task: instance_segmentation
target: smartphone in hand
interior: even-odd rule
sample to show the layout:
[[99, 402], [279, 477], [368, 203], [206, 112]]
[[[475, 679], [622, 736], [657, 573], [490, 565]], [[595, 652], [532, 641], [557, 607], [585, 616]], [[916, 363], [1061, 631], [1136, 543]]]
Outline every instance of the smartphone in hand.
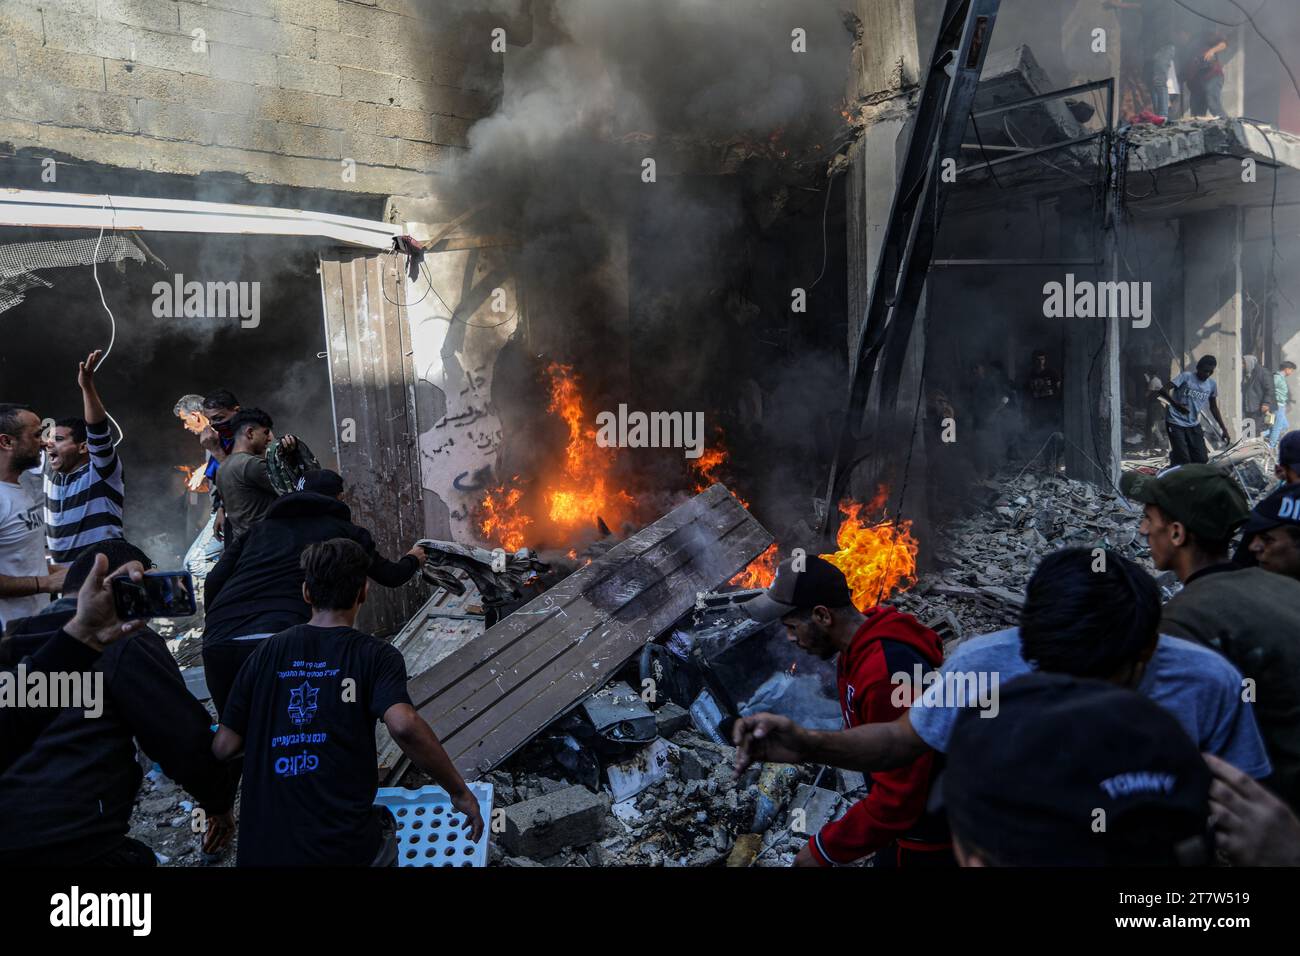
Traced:
[[135, 582], [125, 575], [110, 579], [116, 612], [119, 620], [125, 621], [158, 618], [178, 618], [193, 615], [197, 610], [192, 575], [187, 571], [153, 571], [145, 573], [141, 581]]

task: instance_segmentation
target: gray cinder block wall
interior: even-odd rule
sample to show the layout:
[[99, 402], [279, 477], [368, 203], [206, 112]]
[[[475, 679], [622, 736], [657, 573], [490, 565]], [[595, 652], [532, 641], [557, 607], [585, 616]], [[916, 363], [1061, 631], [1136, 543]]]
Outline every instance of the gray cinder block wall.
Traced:
[[[131, 168], [185, 174], [225, 170], [265, 183], [411, 196], [437, 196], [437, 171], [465, 142], [472, 121], [490, 112], [501, 83], [501, 55], [490, 52], [492, 21], [449, 13], [435, 0], [0, 0], [0, 142]], [[344, 160], [355, 161], [355, 177], [344, 176]]]

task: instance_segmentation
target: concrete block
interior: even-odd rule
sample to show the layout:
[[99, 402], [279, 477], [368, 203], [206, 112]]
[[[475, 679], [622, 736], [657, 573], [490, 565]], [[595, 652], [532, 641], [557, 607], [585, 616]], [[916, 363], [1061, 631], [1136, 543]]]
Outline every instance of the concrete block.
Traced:
[[137, 105], [139, 132], [162, 139], [179, 140], [200, 144], [212, 143], [213, 139], [210, 116], [207, 112], [178, 104], [151, 100], [140, 100]]
[[[38, 45], [43, 42], [44, 28], [40, 9], [30, 4], [13, 2], [0, 3], [0, 35], [10, 40], [27, 41]], [[55, 17], [56, 22], [68, 20], [63, 17]], [[82, 50], [78, 52], [92, 52], [89, 50]]]
[[836, 772], [837, 788], [840, 793], [850, 793], [866, 787], [866, 778], [863, 772], [839, 769]]
[[[0, 143], [6, 143], [11, 144], [16, 148], [39, 145], [40, 140], [41, 127], [35, 123], [21, 120], [10, 120], [0, 116]], [[32, 176], [32, 183], [36, 182], [39, 176]], [[10, 185], [26, 185], [16, 183]]]
[[371, 70], [360, 70], [349, 67], [339, 67], [343, 96], [356, 101], [392, 106], [398, 106], [399, 91], [402, 78], [395, 74], [378, 72]]
[[277, 6], [278, 20], [312, 28], [318, 31], [327, 31], [338, 32], [340, 27], [340, 8], [348, 4], [335, 0], [278, 0]]
[[502, 837], [503, 846], [512, 855], [537, 859], [547, 857], [567, 847], [582, 847], [599, 840], [603, 835], [609, 808], [605, 798], [592, 793], [582, 786], [573, 786], [505, 808], [505, 831]]
[[181, 7], [180, 32], [189, 35], [196, 29], [204, 29], [208, 42], [219, 42], [269, 53], [295, 56], [305, 59], [313, 58], [316, 53], [316, 31], [309, 27], [258, 16], [217, 9], [210, 6], [184, 2]]
[[104, 61], [101, 57], [89, 54], [77, 53], [24, 43], [17, 46], [18, 69], [21, 76], [28, 81], [38, 81], [67, 88], [106, 91]]
[[277, 84], [280, 88], [337, 96], [341, 94], [340, 67], [292, 57], [276, 56]]
[[451, 151], [450, 147], [434, 144], [400, 139], [394, 141], [398, 143], [398, 158], [396, 164], [402, 168], [432, 171], [447, 161]]
[[179, 30], [180, 24], [179, 5], [171, 0], [98, 0], [97, 15], [99, 19], [145, 28], [162, 32], [174, 32]]
[[183, 78], [183, 102], [192, 107], [211, 111], [244, 115], [252, 114], [258, 101], [259, 88], [249, 84], [187, 73]]
[[341, 158], [342, 135], [340, 131], [316, 127], [262, 120], [252, 120], [238, 115], [213, 115], [214, 142], [221, 146], [249, 149], [286, 155], [322, 158]]
[[801, 783], [791, 804], [790, 823], [791, 832], [798, 835], [811, 836], [820, 831], [823, 826], [835, 819], [841, 800], [839, 794], [834, 791]]
[[258, 90], [254, 112], [260, 118], [277, 121], [321, 126], [337, 129], [346, 128], [348, 104], [340, 98], [311, 93], [276, 89]]
[[127, 61], [103, 60], [107, 92], [133, 97], [175, 102], [186, 102], [185, 74], [177, 71], [161, 69]]
[[424, 142], [431, 142], [432, 128], [429, 115], [419, 111], [406, 110], [363, 103], [353, 103], [348, 106], [344, 115], [344, 128], [377, 135]]
[[272, 53], [211, 41], [208, 45], [212, 77], [219, 79], [226, 79], [250, 83], [258, 86], [279, 87], [279, 72], [276, 58]]
[[359, 69], [367, 69], [408, 75], [420, 68], [409, 50], [390, 43], [385, 43], [371, 38], [321, 31], [316, 36], [316, 57], [320, 62]]
[[669, 701], [660, 706], [655, 712], [656, 726], [658, 737], [669, 738], [690, 725], [690, 715], [688, 711], [673, 702]]
[[16, 46], [13, 41], [0, 41], [0, 77], [13, 78], [17, 76], [17, 57]]
[[432, 141], [441, 145], [467, 148], [469, 144], [468, 139], [468, 133], [473, 121], [456, 117], [434, 114], [431, 118], [431, 131]]
[[207, 49], [195, 49], [193, 39], [188, 35], [158, 32], [102, 20], [95, 23], [95, 46], [92, 52], [105, 58], [138, 62], [151, 66], [189, 73], [211, 74]]
[[342, 132], [341, 156], [355, 160], [358, 164], [376, 166], [398, 166], [400, 147], [404, 141], [387, 137], [374, 136], [354, 131]]
[[705, 780], [711, 775], [709, 769], [694, 750], [689, 748], [682, 748], [680, 752], [680, 776], [684, 781]]
[[183, 0], [183, 3], [195, 2], [212, 8], [268, 18], [276, 17], [282, 0]]
[[45, 124], [50, 123], [84, 129], [133, 132], [138, 128], [131, 108], [133, 101], [125, 97], [89, 91], [61, 89], [50, 84], [20, 78], [0, 88], [0, 114], [12, 119], [20, 119]]

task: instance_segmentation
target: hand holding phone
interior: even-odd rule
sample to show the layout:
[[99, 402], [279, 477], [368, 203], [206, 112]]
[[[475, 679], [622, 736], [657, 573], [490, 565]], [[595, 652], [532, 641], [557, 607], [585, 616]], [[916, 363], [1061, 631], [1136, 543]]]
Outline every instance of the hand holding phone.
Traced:
[[197, 610], [192, 575], [187, 571], [151, 571], [134, 580], [126, 576], [116, 577], [111, 580], [115, 610], [122, 621], [186, 617], [195, 614]]

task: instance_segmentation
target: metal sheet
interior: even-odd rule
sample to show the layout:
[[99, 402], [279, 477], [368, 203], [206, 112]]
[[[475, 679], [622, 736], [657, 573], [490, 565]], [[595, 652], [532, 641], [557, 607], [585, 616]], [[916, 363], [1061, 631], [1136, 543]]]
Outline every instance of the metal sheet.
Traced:
[[774, 539], [722, 485], [714, 485], [569, 577], [409, 683], [410, 695], [462, 772], [471, 780], [489, 771], [544, 728], [606, 682], [626, 662], [691, 608], [698, 593], [715, 589], [765, 550]]
[[[321, 255], [320, 265], [338, 458], [346, 489], [344, 499], [353, 511], [353, 520], [370, 531], [381, 553], [392, 559], [404, 553], [424, 534], [419, 470], [413, 372], [404, 309], [398, 305], [402, 266], [396, 255], [337, 250]], [[418, 579], [398, 589], [372, 588], [357, 627], [382, 635], [395, 633], [420, 607], [426, 590]]]

